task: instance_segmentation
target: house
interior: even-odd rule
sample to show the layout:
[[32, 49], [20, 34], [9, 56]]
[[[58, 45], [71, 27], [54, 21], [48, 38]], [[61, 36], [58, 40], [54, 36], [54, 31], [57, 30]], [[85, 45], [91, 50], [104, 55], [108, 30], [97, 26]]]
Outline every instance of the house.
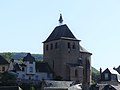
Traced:
[[12, 72], [16, 73], [18, 81], [21, 82], [31, 83], [29, 82], [32, 81], [40, 81], [44, 79], [47, 80], [45, 79], [49, 80], [52, 79], [52, 71], [47, 63], [41, 62], [37, 62], [33, 56], [29, 53], [28, 52], [27, 57], [26, 55], [23, 59], [23, 61], [19, 62], [15, 62], [17, 61], [12, 59], [10, 63], [8, 71], [11, 72]]
[[[52, 70], [53, 70], [54, 74], [54, 78], [59, 77], [62, 79], [60, 80], [78, 81], [84, 85], [82, 86], [89, 87], [91, 80], [91, 57], [92, 53], [89, 52], [79, 44], [81, 40], [77, 39], [73, 34], [69, 28], [66, 24], [63, 24], [63, 19], [61, 14], [60, 13], [59, 23], [60, 25], [55, 27], [53, 31], [49, 36], [43, 43], [43, 56], [44, 62], [47, 62]], [[84, 89], [86, 90], [86, 88]]]
[[108, 68], [103, 71], [102, 70], [100, 67], [100, 79], [99, 83], [94, 84], [90, 86], [90, 90], [120, 90], [120, 75], [116, 70], [112, 69], [108, 69]]
[[0, 55], [0, 73], [2, 73], [6, 71], [7, 71], [9, 64], [10, 63], [6, 60]]
[[116, 85], [104, 84], [93, 84], [92, 86], [91, 84], [90, 90], [120, 90], [120, 85]]
[[117, 71], [113, 70], [109, 70], [108, 68], [106, 69], [102, 72], [102, 70], [100, 70], [100, 74], [101, 78], [100, 83], [105, 83], [109, 84], [116, 85], [120, 83], [120, 75]]
[[82, 87], [82, 84], [76, 83], [72, 81], [56, 81], [46, 80], [42, 82], [41, 90], [82, 90], [81, 85]]
[[0, 90], [24, 90], [22, 89], [18, 86], [0, 86]]

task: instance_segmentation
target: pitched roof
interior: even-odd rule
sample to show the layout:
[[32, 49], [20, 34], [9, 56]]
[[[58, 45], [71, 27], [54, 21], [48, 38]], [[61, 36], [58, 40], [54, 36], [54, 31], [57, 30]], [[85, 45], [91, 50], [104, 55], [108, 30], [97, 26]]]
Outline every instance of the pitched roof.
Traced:
[[88, 52], [85, 48], [80, 45], [80, 52], [85, 53], [91, 54], [92, 56], [92, 53]]
[[36, 62], [36, 68], [37, 72], [45, 72], [52, 73], [52, 70], [48, 64], [49, 63], [43, 62]]
[[7, 60], [5, 60], [0, 54], [0, 65], [9, 64]]
[[78, 40], [76, 38], [70, 30], [66, 24], [63, 25], [62, 25], [55, 27], [55, 28], [48, 38], [47, 37], [46, 41], [43, 42], [47, 42], [60, 39], [63, 38], [61, 39], [65, 39]]
[[106, 69], [101, 73], [104, 73], [109, 72], [111, 74], [110, 70], [108, 68]]
[[17, 62], [14, 66], [14, 70], [17, 71], [21, 71], [20, 67], [18, 63]]
[[74, 81], [53, 81], [45, 80], [46, 86], [47, 87], [60, 87], [63, 88], [61, 87], [67, 88], [71, 86], [73, 82]]
[[[106, 84], [93, 84], [92, 86], [91, 84], [90, 90], [94, 90], [92, 89], [99, 90], [120, 90], [120, 84], [116, 85]], [[96, 88], [99, 87], [99, 89], [95, 89], [96, 86]]]
[[56, 89], [59, 90], [57, 89], [62, 90], [83, 90], [81, 88], [82, 84], [74, 84], [74, 81], [51, 81], [45, 80], [44, 82], [46, 86], [44, 88], [50, 89], [54, 89], [54, 90]]
[[35, 58], [29, 53], [28, 52], [27, 57], [26, 55], [23, 59], [23, 61], [27, 61], [34, 62], [35, 60]]

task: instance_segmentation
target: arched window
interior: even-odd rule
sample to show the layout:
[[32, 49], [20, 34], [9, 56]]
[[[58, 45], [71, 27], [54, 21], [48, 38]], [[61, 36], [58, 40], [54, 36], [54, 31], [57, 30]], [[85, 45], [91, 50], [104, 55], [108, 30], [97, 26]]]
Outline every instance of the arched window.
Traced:
[[78, 72], [76, 68], [75, 73], [75, 77], [78, 77]]

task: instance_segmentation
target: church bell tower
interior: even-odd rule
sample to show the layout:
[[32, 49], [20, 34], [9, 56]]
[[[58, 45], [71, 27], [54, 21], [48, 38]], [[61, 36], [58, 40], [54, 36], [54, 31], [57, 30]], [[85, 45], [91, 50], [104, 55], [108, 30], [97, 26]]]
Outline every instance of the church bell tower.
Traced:
[[62, 14], [60, 14], [59, 23], [60, 25], [55, 27], [55, 28], [48, 38], [43, 42], [44, 46], [44, 55], [43, 57], [45, 62], [49, 62], [48, 63], [53, 71], [54, 71], [55, 75], [60, 77], [65, 80], [70, 80], [70, 72], [69, 65], [76, 64], [77, 60], [78, 61], [79, 56], [80, 52], [79, 54], [80, 47], [79, 42], [81, 40], [76, 39], [76, 38], [66, 24], [63, 24], [63, 21]]

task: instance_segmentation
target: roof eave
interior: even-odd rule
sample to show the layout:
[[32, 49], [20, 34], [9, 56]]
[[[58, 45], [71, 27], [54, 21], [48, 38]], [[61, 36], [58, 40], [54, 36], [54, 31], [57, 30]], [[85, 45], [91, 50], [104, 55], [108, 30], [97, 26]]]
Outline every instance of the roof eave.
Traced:
[[57, 40], [67, 40], [76, 41], [80, 41], [78, 42], [82, 41], [77, 39], [72, 38], [62, 37], [61, 38], [49, 41], [45, 41], [41, 43], [46, 43]]
[[81, 52], [80, 50], [80, 53], [84, 53], [92, 55], [92, 53], [88, 52]]

